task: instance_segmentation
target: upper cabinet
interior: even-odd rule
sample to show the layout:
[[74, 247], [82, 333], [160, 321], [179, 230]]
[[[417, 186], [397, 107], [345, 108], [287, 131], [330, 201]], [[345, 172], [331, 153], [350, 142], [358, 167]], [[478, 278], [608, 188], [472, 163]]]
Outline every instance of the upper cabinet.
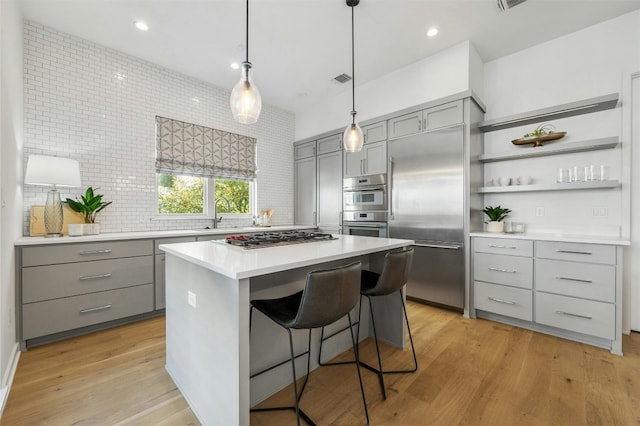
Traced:
[[297, 160], [311, 157], [315, 157], [316, 153], [316, 141], [311, 141], [305, 143], [294, 145], [294, 160]]
[[463, 121], [463, 101], [459, 100], [438, 106], [404, 115], [388, 120], [388, 138], [393, 139], [440, 128], [462, 123]]
[[384, 174], [387, 170], [387, 161], [386, 122], [380, 122], [365, 126], [362, 128], [365, 138], [365, 142], [361, 151], [354, 153], [345, 153], [344, 158], [344, 178], [348, 178], [374, 174]]
[[337, 134], [331, 136], [325, 137], [317, 140], [317, 151], [318, 155], [342, 150], [342, 134]]

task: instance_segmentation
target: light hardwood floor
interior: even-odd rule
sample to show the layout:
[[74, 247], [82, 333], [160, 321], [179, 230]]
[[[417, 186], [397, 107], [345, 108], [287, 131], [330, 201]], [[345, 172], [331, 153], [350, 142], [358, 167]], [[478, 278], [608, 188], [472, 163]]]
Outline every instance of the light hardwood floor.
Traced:
[[[419, 304], [408, 302], [410, 318], [419, 360], [419, 372], [412, 374], [386, 376], [388, 400], [382, 401], [377, 379], [371, 372], [363, 371], [372, 425], [482, 425], [623, 425], [640, 424], [640, 336], [637, 332], [623, 338], [624, 357], [611, 355], [608, 351], [488, 321], [464, 319], [458, 314]], [[3, 425], [131, 424], [142, 425], [160, 424], [173, 425], [198, 424], [197, 420], [164, 369], [164, 318], [157, 318], [32, 349], [22, 354], [12, 389], [1, 421]], [[312, 373], [301, 405], [317, 424], [364, 424], [364, 419], [354, 365], [322, 367]], [[291, 412], [251, 413], [251, 424], [295, 424], [295, 415]], [[410, 360], [408, 350], [403, 353], [386, 346], [383, 353], [387, 368], [398, 368]], [[292, 391], [289, 387], [264, 402], [264, 406], [290, 402]], [[363, 358], [373, 360], [373, 345], [368, 341], [362, 345]], [[347, 359], [350, 354], [346, 353], [338, 357]]]

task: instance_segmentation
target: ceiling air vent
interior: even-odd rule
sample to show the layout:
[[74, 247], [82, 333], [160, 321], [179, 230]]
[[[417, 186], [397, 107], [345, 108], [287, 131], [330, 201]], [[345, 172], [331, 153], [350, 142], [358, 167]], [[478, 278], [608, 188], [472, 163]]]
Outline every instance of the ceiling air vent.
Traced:
[[497, 2], [497, 6], [500, 12], [503, 12], [525, 2], [527, 0], [496, 0]]
[[343, 74], [337, 76], [333, 78], [333, 80], [339, 83], [343, 84], [351, 80], [353, 78], [347, 74], [343, 73]]

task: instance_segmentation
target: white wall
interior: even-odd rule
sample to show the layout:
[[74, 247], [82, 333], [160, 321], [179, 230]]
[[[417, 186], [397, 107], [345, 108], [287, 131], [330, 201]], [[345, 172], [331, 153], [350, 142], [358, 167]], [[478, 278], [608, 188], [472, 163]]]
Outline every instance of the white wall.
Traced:
[[[488, 194], [485, 198], [485, 205], [499, 204], [513, 209], [512, 220], [525, 222], [531, 232], [556, 232], [630, 237], [631, 221], [629, 211], [631, 192], [629, 184], [630, 152], [639, 150], [639, 146], [632, 146], [630, 118], [630, 77], [633, 72], [640, 71], [640, 10], [485, 64], [485, 101], [487, 108], [486, 119], [500, 117], [616, 92], [620, 94], [621, 100], [616, 109], [553, 121], [556, 130], [569, 132], [564, 141], [578, 141], [607, 136], [618, 136], [623, 144], [618, 149], [487, 164], [485, 170], [485, 180], [500, 176], [532, 175], [537, 183], [554, 182], [557, 168], [593, 164], [607, 166], [610, 179], [621, 179], [622, 187], [618, 189], [507, 194]], [[522, 136], [536, 126], [524, 126], [485, 134], [485, 152], [531, 149], [513, 146], [509, 141]], [[640, 306], [633, 306], [625, 300], [623, 329], [628, 329], [629, 310], [640, 310]], [[631, 276], [628, 263], [625, 269], [625, 287], [637, 285], [638, 277]], [[544, 207], [544, 217], [535, 216], [536, 207]], [[593, 215], [605, 208], [606, 216]], [[633, 251], [640, 241], [634, 240], [632, 244]]]
[[[478, 73], [482, 73], [481, 63], [479, 57], [471, 43], [467, 41], [370, 82], [355, 87], [357, 118], [359, 122], [467, 90], [471, 89], [481, 92], [481, 77], [471, 77], [470, 72], [471, 63]], [[296, 141], [328, 131], [346, 127], [350, 120], [351, 102], [351, 92], [349, 84], [343, 93], [331, 99], [296, 113]]]
[[[29, 154], [57, 155], [80, 160], [82, 188], [92, 186], [114, 203], [101, 212], [98, 219], [103, 232], [142, 231], [201, 227], [212, 224], [210, 220], [170, 221], [151, 221], [156, 205], [155, 166], [155, 114], [257, 138], [258, 186], [258, 209], [274, 208], [272, 224], [293, 224], [293, 165], [294, 117], [292, 113], [264, 104], [257, 124], [241, 125], [233, 120], [229, 105], [229, 91], [183, 75], [105, 47], [32, 22], [26, 22], [24, 30], [25, 55], [24, 74], [25, 110], [24, 163]], [[32, 204], [45, 204], [47, 188], [24, 186], [24, 233], [28, 235], [29, 209]], [[82, 189], [63, 189], [62, 197], [76, 197]], [[126, 75], [121, 81], [116, 78], [117, 72]], [[248, 224], [226, 221], [227, 225]]]
[[4, 406], [4, 399], [12, 378], [13, 368], [18, 356], [15, 330], [15, 258], [13, 243], [21, 234], [22, 216], [22, 132], [23, 110], [22, 87], [22, 18], [15, 0], [2, 0], [0, 4], [0, 157], [0, 186], [1, 190], [0, 201], [0, 351], [0, 405]]

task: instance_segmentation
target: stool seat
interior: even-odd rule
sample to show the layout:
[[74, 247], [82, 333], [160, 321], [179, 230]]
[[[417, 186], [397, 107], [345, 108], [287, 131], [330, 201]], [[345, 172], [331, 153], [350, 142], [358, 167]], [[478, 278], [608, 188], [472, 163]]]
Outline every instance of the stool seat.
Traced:
[[300, 292], [277, 299], [257, 300], [251, 300], [251, 305], [256, 309], [284, 328], [290, 328], [295, 321], [302, 298], [303, 291], [298, 291]]

